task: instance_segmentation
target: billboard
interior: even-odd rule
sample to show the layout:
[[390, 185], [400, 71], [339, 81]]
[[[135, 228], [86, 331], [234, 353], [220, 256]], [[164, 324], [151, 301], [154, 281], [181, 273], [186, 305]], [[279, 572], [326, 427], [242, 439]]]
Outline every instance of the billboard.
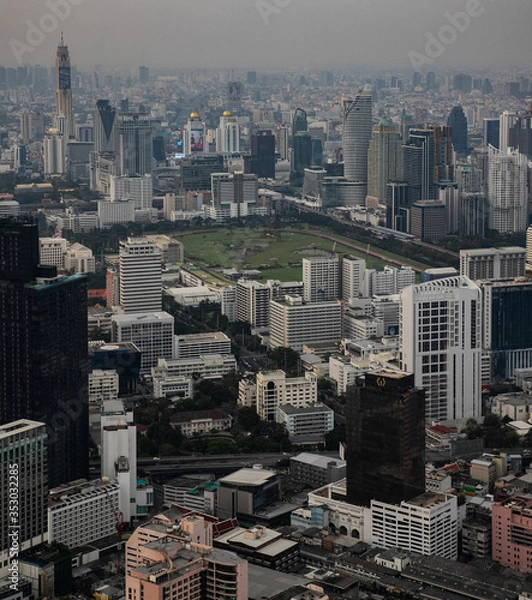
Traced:
[[201, 129], [194, 129], [196, 130], [191, 130], [190, 135], [190, 144], [191, 152], [203, 152], [204, 148], [204, 131]]

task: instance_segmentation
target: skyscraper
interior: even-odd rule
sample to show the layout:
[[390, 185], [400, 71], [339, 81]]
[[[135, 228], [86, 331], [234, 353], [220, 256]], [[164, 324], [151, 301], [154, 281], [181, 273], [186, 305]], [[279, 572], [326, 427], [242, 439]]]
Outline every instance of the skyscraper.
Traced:
[[467, 277], [457, 276], [428, 282], [403, 289], [400, 294], [400, 361], [402, 370], [415, 373], [415, 385], [426, 390], [426, 418], [437, 421], [473, 418], [481, 416], [481, 295], [479, 287]]
[[140, 239], [130, 238], [125, 242], [120, 242], [120, 303], [125, 313], [158, 312], [162, 310], [161, 252], [154, 242], [144, 238]]
[[60, 43], [57, 49], [55, 67], [56, 65], [56, 116], [63, 115], [67, 118], [67, 137], [75, 138], [75, 125], [73, 113], [72, 102], [71, 75], [71, 66], [68, 48], [64, 43], [63, 37], [61, 33]]
[[368, 195], [365, 204], [386, 204], [387, 194], [387, 184], [391, 181], [400, 181], [402, 177], [402, 148], [397, 129], [390, 120], [383, 118], [373, 130], [373, 136], [370, 142], [368, 153]]
[[461, 106], [454, 106], [452, 109], [447, 120], [447, 125], [452, 128], [452, 141], [455, 151], [460, 154], [464, 154], [467, 153], [468, 145], [467, 119]]
[[510, 233], [525, 232], [527, 225], [527, 209], [528, 195], [527, 162], [526, 156], [513, 149], [498, 150], [490, 145], [488, 152], [488, 195], [489, 210], [488, 225], [490, 229], [494, 229], [503, 234]]
[[219, 127], [217, 131], [216, 142], [216, 148], [217, 152], [221, 152], [236, 153], [240, 151], [240, 132], [238, 118], [232, 115], [231, 111], [226, 110], [222, 115], [219, 122]]
[[206, 139], [206, 128], [204, 123], [197, 112], [192, 112], [183, 130], [183, 152], [187, 155], [208, 151]]
[[48, 176], [57, 175], [64, 175], [66, 172], [66, 151], [65, 136], [56, 129], [51, 129], [45, 134], [43, 142], [44, 174]]
[[121, 176], [136, 175], [144, 175], [152, 173], [152, 128], [148, 113], [125, 113], [119, 115], [117, 125], [116, 139], [117, 147], [117, 165], [116, 174]]
[[297, 108], [294, 112], [292, 123], [292, 137], [296, 136], [300, 132], [308, 132], [308, 127], [307, 112], [300, 108]]
[[405, 181], [409, 184], [409, 198], [410, 204], [419, 200], [431, 200], [435, 199], [435, 188], [434, 184], [435, 172], [434, 164], [435, 160], [434, 141], [433, 131], [430, 129], [415, 129], [411, 128], [409, 134], [409, 140], [407, 144], [403, 146], [403, 172]]
[[338, 257], [313, 257], [311, 258], [303, 258], [302, 262], [303, 278], [303, 286], [304, 290], [303, 295], [305, 302], [324, 302], [336, 300], [340, 297], [340, 262]]
[[350, 503], [369, 507], [372, 500], [396, 504], [411, 499], [425, 492], [425, 467], [424, 460], [425, 438], [425, 392], [421, 389], [416, 389], [413, 374], [383, 370], [357, 379], [355, 385], [349, 386], [347, 392], [347, 438], [346, 442], [347, 478], [347, 496]]
[[114, 152], [116, 147], [115, 136], [116, 131], [115, 128], [116, 108], [112, 107], [109, 100], [103, 99], [97, 100], [93, 110], [94, 142], [94, 152]]
[[275, 178], [275, 137], [270, 130], [259, 130], [252, 134], [251, 139], [251, 154], [244, 157], [245, 171], [246, 174], [254, 174], [258, 177], [267, 178]]
[[356, 204], [363, 205], [367, 194], [368, 168], [368, 150], [372, 133], [372, 90], [370, 85], [365, 85], [357, 94], [354, 100], [344, 100], [343, 104], [344, 112], [343, 148], [344, 156], [344, 176], [348, 181], [357, 182], [361, 184], [357, 192]]
[[[0, 577], [7, 576], [10, 564], [15, 557], [10, 555], [10, 551], [13, 547], [13, 539], [17, 540], [19, 552], [46, 541], [47, 529], [47, 498], [48, 494], [47, 471], [47, 440], [45, 424], [26, 419], [22, 419], [0, 426]], [[18, 501], [14, 512], [13, 493], [17, 493]], [[13, 537], [13, 532], [17, 534], [16, 538]], [[17, 487], [13, 487], [16, 479]], [[10, 465], [16, 464], [15, 469]]]
[[37, 224], [3, 219], [0, 223], [0, 425], [20, 419], [30, 419], [46, 423], [48, 436], [48, 462], [49, 486], [54, 487], [68, 481], [88, 477], [87, 320], [86, 306], [87, 302], [86, 281], [84, 275], [58, 276], [56, 267], [39, 267], [39, 248]]

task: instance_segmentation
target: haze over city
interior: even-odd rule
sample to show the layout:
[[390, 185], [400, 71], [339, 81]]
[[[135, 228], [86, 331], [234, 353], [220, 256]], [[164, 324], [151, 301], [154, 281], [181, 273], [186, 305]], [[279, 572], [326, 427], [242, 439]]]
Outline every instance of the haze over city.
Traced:
[[[532, 17], [530, 0], [471, 0], [467, 2], [456, 0], [382, 0], [375, 2], [367, 0], [204, 0], [200, 3], [183, 0], [113, 0], [66, 0], [65, 19], [48, 19], [42, 28], [44, 34], [36, 38], [18, 60], [12, 44], [28, 44], [27, 35], [33, 24], [38, 27], [42, 15], [53, 14], [54, 1], [37, 3], [33, 0], [20, 0], [3, 4], [0, 26], [0, 64], [49, 64], [62, 28], [77, 68], [92, 68], [96, 63], [112, 67], [135, 66], [143, 63], [155, 67], [192, 68], [256, 68], [399, 66], [410, 64], [409, 52], [424, 53], [427, 33], [437, 36], [442, 26], [447, 26], [450, 43], [445, 42], [445, 49], [430, 68], [461, 67], [505, 67], [513, 69], [526, 65], [531, 49], [530, 29]], [[474, 15], [450, 32], [448, 16], [465, 10]]]

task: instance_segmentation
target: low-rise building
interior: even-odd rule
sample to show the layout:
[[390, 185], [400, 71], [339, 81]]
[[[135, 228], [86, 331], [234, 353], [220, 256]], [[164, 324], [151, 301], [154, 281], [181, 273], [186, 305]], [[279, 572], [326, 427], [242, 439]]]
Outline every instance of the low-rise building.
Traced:
[[530, 418], [532, 411], [532, 396], [523, 392], [501, 394], [493, 398], [491, 402], [491, 412], [502, 418], [507, 417], [512, 421], [525, 421]]
[[114, 370], [106, 370], [96, 369], [89, 373], [88, 379], [89, 389], [89, 403], [94, 404], [101, 405], [102, 402], [108, 400], [114, 400], [118, 398], [119, 388], [119, 378], [118, 373]]
[[179, 413], [173, 417], [170, 424], [175, 429], [179, 428], [185, 437], [190, 437], [197, 433], [207, 433], [213, 430], [220, 431], [229, 430], [232, 426], [232, 416], [220, 409], [212, 409], [208, 410], [188, 411]]
[[116, 515], [119, 511], [119, 499], [120, 487], [117, 482], [98, 480], [90, 481], [80, 480], [65, 484], [50, 490], [48, 502], [48, 541], [63, 544], [71, 549], [83, 546], [116, 533]]
[[153, 380], [158, 379], [166, 379], [169, 377], [178, 377], [204, 379], [218, 379], [237, 368], [236, 358], [232, 355], [209, 354], [211, 355], [203, 355], [197, 358], [171, 359], [160, 358], [157, 362], [157, 366], [154, 366], [151, 371]]
[[191, 377], [175, 376], [168, 377], [157, 377], [153, 379], [154, 397], [159, 398], [165, 397], [168, 398], [191, 398], [193, 394], [193, 381]]
[[257, 388], [255, 380], [245, 379], [239, 380], [239, 394], [237, 402], [240, 407], [256, 407], [257, 399]]
[[151, 242], [152, 240], [160, 250], [163, 264], [172, 264], [184, 262], [184, 247], [183, 243], [168, 236], [164, 235], [148, 235], [146, 236]]
[[334, 428], [334, 411], [322, 403], [313, 403], [306, 406], [298, 407], [288, 404], [284, 404], [277, 407], [276, 421], [285, 425], [289, 436], [293, 443], [308, 443], [323, 442], [326, 434]]
[[231, 341], [229, 337], [222, 332], [210, 332], [203, 333], [174, 336], [175, 359], [190, 358], [196, 358], [203, 355], [212, 354], [219, 354], [226, 355], [231, 354]]
[[317, 378], [314, 374], [307, 372], [303, 377], [291, 378], [287, 378], [285, 372], [281, 370], [267, 372], [258, 372], [256, 381], [257, 412], [262, 419], [271, 421], [275, 420], [278, 406], [289, 404], [295, 407], [303, 407], [317, 402]]
[[315, 489], [344, 478], [346, 473], [346, 461], [321, 455], [313, 454], [304, 452], [290, 459], [290, 473], [292, 478], [296, 481], [304, 482], [310, 485]]

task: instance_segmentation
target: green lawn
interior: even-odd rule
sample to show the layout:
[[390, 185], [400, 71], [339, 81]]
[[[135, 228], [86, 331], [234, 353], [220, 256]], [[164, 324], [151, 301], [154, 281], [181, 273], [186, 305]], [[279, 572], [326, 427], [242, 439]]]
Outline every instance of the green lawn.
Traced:
[[236, 229], [210, 232], [200, 232], [178, 237], [184, 244], [187, 259], [225, 268], [258, 268], [264, 271], [264, 278], [278, 279], [282, 281], [301, 280], [301, 258], [313, 256], [314, 249], [330, 252], [334, 251], [338, 253], [347, 253], [365, 258], [368, 268], [382, 268], [385, 263], [373, 257], [367, 257], [362, 253], [357, 253], [340, 243], [336, 243], [304, 233], [286, 231], [280, 232], [269, 232], [265, 230], [249, 230]]

